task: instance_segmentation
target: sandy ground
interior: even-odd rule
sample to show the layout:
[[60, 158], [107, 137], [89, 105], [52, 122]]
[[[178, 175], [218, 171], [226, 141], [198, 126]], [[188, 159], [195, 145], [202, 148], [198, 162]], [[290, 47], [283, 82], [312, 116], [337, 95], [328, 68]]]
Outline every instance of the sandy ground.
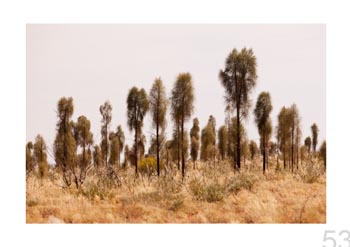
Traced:
[[[179, 175], [168, 176], [159, 180], [155, 177], [147, 178], [132, 179], [132, 168], [123, 175], [129, 179], [124, 179], [121, 187], [109, 188], [102, 188], [101, 185], [97, 186], [96, 178], [92, 175], [80, 191], [74, 188], [62, 188], [61, 178], [48, 178], [41, 180], [33, 176], [27, 177], [26, 204], [26, 223], [33, 223], [326, 223], [326, 182], [325, 175], [321, 175], [316, 182], [309, 183], [290, 173], [270, 173], [265, 176], [254, 176], [255, 181], [252, 188], [238, 187], [237, 191], [228, 191], [224, 182], [229, 178], [235, 182], [236, 175], [231, 171], [223, 169], [208, 175], [208, 169], [200, 169], [188, 171], [186, 180], [183, 184]], [[205, 184], [218, 184], [222, 187], [208, 189], [210, 197], [198, 198], [194, 192], [195, 188], [193, 178], [200, 180]], [[215, 202], [209, 202], [213, 197]]]

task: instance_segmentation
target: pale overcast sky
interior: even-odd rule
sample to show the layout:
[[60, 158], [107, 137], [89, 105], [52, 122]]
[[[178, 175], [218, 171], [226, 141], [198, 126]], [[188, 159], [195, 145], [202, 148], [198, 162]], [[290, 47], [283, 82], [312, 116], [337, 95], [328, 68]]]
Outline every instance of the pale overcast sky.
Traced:
[[[326, 25], [171, 25], [27, 25], [27, 67], [26, 112], [27, 116], [26, 131], [26, 141], [33, 141], [38, 133], [42, 134], [51, 150], [54, 139], [57, 118], [55, 110], [58, 99], [64, 96], [74, 98], [74, 119], [83, 114], [90, 119], [95, 142], [100, 144], [100, 119], [99, 106], [109, 99], [113, 108], [111, 130], [115, 131], [117, 125], [121, 124], [126, 134], [127, 144], [131, 145], [133, 138], [126, 125], [126, 99], [128, 91], [132, 86], [143, 87], [148, 93], [155, 78], [160, 76], [166, 86], [168, 97], [178, 72], [190, 72], [193, 78], [195, 93], [195, 111], [192, 117], [198, 117], [202, 128], [207, 122], [209, 115], [215, 115], [218, 127], [224, 123], [224, 90], [218, 78], [218, 71], [223, 68], [226, 57], [235, 48], [240, 49], [244, 47], [252, 48], [257, 58], [257, 66], [258, 79], [256, 87], [251, 95], [253, 106], [246, 126], [249, 138], [258, 141], [259, 137], [252, 113], [258, 94], [263, 91], [271, 92], [273, 106], [272, 119], [275, 127], [277, 115], [281, 108], [296, 103], [300, 111], [303, 139], [310, 134], [310, 125], [316, 122], [320, 130], [319, 144], [326, 136]], [[148, 116], [143, 129], [148, 141], [152, 130]], [[171, 135], [171, 121], [169, 115], [167, 133]], [[192, 125], [192, 121], [188, 121], [188, 129]]]

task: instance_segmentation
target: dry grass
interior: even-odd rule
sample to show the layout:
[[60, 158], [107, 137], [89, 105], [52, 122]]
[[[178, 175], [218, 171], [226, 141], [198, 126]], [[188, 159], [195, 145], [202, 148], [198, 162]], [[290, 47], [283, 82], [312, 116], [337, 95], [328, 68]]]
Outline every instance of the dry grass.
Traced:
[[166, 175], [158, 179], [154, 176], [148, 176], [135, 178], [131, 168], [118, 174], [121, 181], [121, 186], [105, 182], [106, 178], [97, 173], [89, 177], [81, 190], [77, 190], [73, 188], [63, 188], [59, 177], [51, 172], [50, 177], [42, 180], [30, 175], [27, 179], [26, 204], [26, 223], [326, 223], [326, 183], [325, 175], [318, 175], [315, 179], [313, 173], [310, 180], [306, 173], [307, 169], [293, 175], [282, 172], [270, 172], [263, 176], [260, 171], [258, 166], [249, 166], [251, 171], [245, 171], [240, 174], [235, 174], [228, 164], [216, 164], [214, 170], [214, 164], [199, 164], [196, 170], [188, 170], [184, 183], [176, 169], [168, 169]]

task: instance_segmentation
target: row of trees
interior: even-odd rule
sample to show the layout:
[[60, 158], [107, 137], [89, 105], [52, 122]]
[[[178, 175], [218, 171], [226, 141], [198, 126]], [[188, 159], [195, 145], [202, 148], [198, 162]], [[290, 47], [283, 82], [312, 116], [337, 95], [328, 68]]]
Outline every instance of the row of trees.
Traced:
[[[228, 116], [227, 127], [223, 126], [219, 128], [219, 145], [221, 157], [225, 157], [226, 144], [225, 138], [227, 131], [229, 136], [228, 141], [228, 153], [232, 152], [232, 145], [236, 148], [231, 156], [236, 170], [241, 170], [241, 149], [251, 150], [252, 157], [256, 154], [254, 141], [250, 143], [249, 149], [245, 148], [247, 146], [244, 140], [246, 138], [244, 127], [241, 122], [248, 117], [249, 111], [251, 104], [250, 95], [252, 90], [256, 85], [257, 74], [256, 73], [256, 58], [252, 50], [244, 48], [240, 51], [234, 49], [227, 58], [224, 69], [220, 71], [219, 77], [225, 90], [225, 98], [229, 115], [233, 109], [237, 115], [232, 119]], [[273, 108], [269, 92], [262, 92], [258, 97], [254, 111], [255, 122], [258, 128], [260, 139], [260, 149], [263, 156], [263, 173], [267, 168], [268, 165], [269, 149], [272, 154], [281, 152], [283, 156], [284, 170], [288, 166], [293, 173], [294, 167], [298, 168], [300, 153], [300, 148], [301, 130], [300, 125], [301, 119], [296, 105], [294, 103], [290, 108], [283, 107], [278, 116], [278, 124], [276, 127], [276, 143], [271, 143], [270, 140], [272, 136], [273, 130], [270, 114]], [[311, 125], [313, 153], [315, 153], [318, 140], [318, 128], [316, 124]], [[325, 158], [326, 153], [326, 144], [325, 140], [319, 153]], [[310, 152], [311, 138], [307, 137], [305, 144]], [[323, 162], [326, 166], [326, 157]], [[236, 122], [235, 126], [232, 122]]]
[[[127, 126], [134, 135], [132, 148], [125, 144], [125, 135], [119, 124], [114, 132], [110, 130], [112, 115], [112, 107], [109, 101], [100, 106], [101, 122], [101, 141], [99, 145], [94, 145], [93, 135], [90, 129], [90, 121], [84, 116], [79, 116], [76, 122], [71, 119], [74, 109], [72, 98], [61, 98], [57, 105], [57, 114], [58, 120], [56, 126], [57, 131], [53, 149], [56, 166], [62, 173], [64, 182], [69, 186], [74, 182], [78, 189], [83, 183], [91, 167], [111, 166], [115, 165], [126, 166], [130, 163], [135, 167], [135, 174], [138, 174], [138, 161], [144, 157], [146, 137], [142, 132], [143, 123], [146, 114], [150, 113], [154, 132], [151, 137], [148, 153], [156, 158], [156, 165], [157, 175], [160, 176], [162, 166], [165, 160], [167, 165], [171, 162], [175, 162], [183, 177], [185, 177], [186, 163], [189, 153], [195, 169], [198, 157], [204, 161], [231, 160], [235, 170], [241, 171], [241, 158], [253, 160], [260, 152], [263, 157], [263, 173], [268, 167], [268, 157], [277, 153], [277, 165], [280, 152], [282, 156], [284, 169], [290, 168], [292, 172], [298, 167], [301, 150], [306, 149], [310, 156], [311, 146], [316, 153], [318, 130], [316, 123], [312, 127], [312, 136], [305, 139], [304, 146], [300, 147], [301, 132], [299, 111], [294, 103], [291, 107], [283, 107], [278, 116], [278, 124], [275, 129], [276, 143], [271, 142], [273, 130], [270, 114], [273, 108], [270, 93], [262, 92], [258, 97], [254, 111], [254, 119], [260, 135], [260, 149], [254, 141], [249, 141], [243, 123], [248, 116], [251, 106], [250, 94], [255, 86], [257, 78], [256, 69], [256, 58], [252, 50], [244, 48], [240, 51], [234, 49], [226, 59], [225, 66], [219, 73], [219, 78], [225, 90], [226, 114], [225, 124], [217, 129], [215, 117], [210, 115], [207, 123], [201, 131], [198, 118], [194, 118], [192, 127], [189, 133], [185, 127], [187, 122], [191, 119], [194, 109], [194, 89], [191, 73], [181, 73], [177, 76], [169, 98], [166, 94], [166, 90], [161, 78], [156, 78], [148, 94], [143, 88], [132, 87], [129, 91], [127, 97]], [[38, 136], [34, 145], [29, 142], [26, 147], [27, 161], [27, 171], [30, 172], [36, 164], [43, 175], [47, 167], [47, 148], [42, 137]], [[165, 130], [167, 125], [166, 114], [169, 109], [174, 126], [172, 140], [166, 140]], [[320, 152], [325, 157], [326, 147], [324, 143]], [[120, 157], [123, 150], [125, 159], [121, 162]]]
[[28, 142], [26, 146], [26, 172], [27, 174], [33, 171], [36, 166], [38, 167], [39, 173], [39, 177], [43, 177], [45, 176], [48, 169], [47, 154], [47, 147], [45, 142], [42, 136], [41, 135], [37, 135], [35, 139], [35, 143], [33, 144], [32, 142]]

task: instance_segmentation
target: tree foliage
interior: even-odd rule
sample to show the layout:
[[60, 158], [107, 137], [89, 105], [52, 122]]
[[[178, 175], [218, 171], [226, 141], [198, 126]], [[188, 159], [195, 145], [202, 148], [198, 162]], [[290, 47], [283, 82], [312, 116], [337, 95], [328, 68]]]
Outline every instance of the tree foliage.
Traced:
[[62, 171], [63, 179], [66, 185], [70, 187], [72, 180], [72, 170], [74, 166], [76, 157], [76, 142], [73, 133], [70, 119], [71, 119], [74, 109], [73, 104], [73, 100], [71, 97], [67, 98], [63, 97], [58, 101], [57, 108], [57, 113], [58, 121], [56, 125], [57, 127], [57, 132], [54, 144], [54, 153], [56, 164], [61, 171]]
[[135, 135], [134, 140], [134, 155], [135, 175], [138, 171], [138, 148], [140, 141], [143, 142], [140, 134], [142, 130], [144, 118], [149, 108], [149, 104], [147, 95], [144, 89], [139, 89], [136, 87], [132, 87], [129, 91], [127, 99], [127, 124], [130, 131], [134, 131]]
[[193, 161], [194, 167], [195, 169], [195, 164], [198, 158], [200, 137], [199, 136], [200, 129], [199, 125], [199, 121], [198, 118], [194, 118], [193, 121], [193, 125], [190, 131], [191, 148], [190, 153], [192, 161]]
[[254, 111], [255, 118], [255, 122], [258, 128], [259, 133], [260, 137], [260, 144], [261, 150], [263, 157], [263, 172], [265, 173], [268, 154], [268, 144], [270, 140], [272, 131], [272, 125], [270, 117], [270, 114], [272, 110], [272, 106], [270, 94], [267, 92], [262, 92], [258, 97]]
[[117, 129], [117, 130], [115, 134], [118, 140], [119, 148], [118, 162], [119, 166], [121, 164], [120, 161], [120, 156], [123, 151], [125, 142], [125, 135], [120, 124], [119, 126], [118, 124]]
[[311, 137], [309, 136], [305, 138], [304, 143], [304, 144], [307, 148], [308, 153], [310, 154], [311, 150], [312, 140], [311, 142]]
[[284, 107], [283, 106], [278, 116], [277, 137], [279, 145], [279, 150], [283, 153], [284, 170], [287, 166], [287, 162], [293, 173], [295, 161], [297, 160], [299, 150], [300, 140], [301, 136], [300, 123], [300, 119], [299, 112], [295, 104], [294, 104], [288, 108]]
[[90, 120], [89, 120], [84, 116], [79, 116], [77, 122], [77, 145], [79, 145], [83, 150], [89, 147], [93, 144], [93, 135], [91, 131], [90, 132], [91, 125]]
[[326, 171], [326, 165], [327, 161], [326, 154], [327, 153], [326, 146], [326, 141], [324, 140], [321, 145], [319, 152], [320, 156], [324, 163], [324, 167]]
[[[152, 136], [150, 140], [150, 144], [148, 152], [148, 155], [156, 157], [157, 155], [157, 140], [155, 136]], [[158, 140], [159, 138], [160, 147], [161, 151], [163, 151], [165, 143], [166, 143], [166, 139], [165, 132], [160, 133]], [[164, 152], [160, 152], [160, 161], [162, 159], [162, 155], [161, 154]], [[157, 166], [157, 161], [156, 163], [156, 168]]]
[[318, 142], [318, 134], [319, 130], [317, 125], [315, 122], [314, 125], [313, 123], [311, 127], [312, 137], [312, 143], [313, 151], [315, 154], [317, 146]]
[[244, 138], [242, 143], [241, 146], [242, 146], [241, 151], [242, 149], [241, 155], [243, 158], [243, 163], [245, 167], [246, 164], [246, 160], [251, 157], [249, 145], [249, 140], [246, 138]]
[[[236, 170], [237, 168], [236, 166], [238, 158], [238, 153], [241, 159], [242, 155], [242, 152], [237, 153], [237, 146], [239, 142], [240, 147], [239, 149], [241, 150], [243, 146], [243, 140], [246, 139], [246, 131], [244, 127], [241, 122], [239, 129], [237, 126], [237, 119], [238, 118], [234, 117], [229, 121], [228, 134], [228, 149], [227, 153], [229, 158], [233, 161], [233, 165]], [[238, 142], [236, 137], [239, 135], [242, 141]], [[239, 134], [236, 133], [239, 131]]]
[[102, 158], [106, 166], [108, 164], [109, 146], [108, 137], [108, 133], [110, 124], [112, 117], [112, 107], [109, 101], [107, 100], [104, 104], [100, 106], [99, 110], [102, 117], [101, 122], [102, 126], [101, 127], [101, 141], [100, 145], [101, 147]]
[[171, 114], [174, 121], [177, 127], [177, 133], [180, 137], [179, 140], [180, 140], [179, 144], [181, 145], [182, 169], [182, 176], [184, 179], [185, 173], [185, 153], [186, 153], [184, 140], [185, 136], [185, 124], [190, 118], [193, 112], [194, 108], [193, 104], [194, 102], [194, 91], [192, 79], [191, 75], [188, 73], [180, 73], [177, 78], [174, 84], [173, 88], [171, 92]]
[[28, 142], [26, 145], [26, 173], [27, 175], [33, 171], [35, 166], [35, 160], [33, 152], [33, 144], [32, 142]]
[[38, 166], [39, 176], [40, 178], [44, 178], [47, 174], [48, 169], [47, 154], [47, 147], [43, 137], [41, 135], [37, 135], [35, 139], [34, 148], [34, 154], [37, 166]]
[[76, 135], [76, 144], [81, 148], [81, 153], [77, 154], [76, 161], [72, 169], [73, 174], [75, 183], [77, 188], [80, 188], [84, 182], [86, 178], [88, 170], [91, 168], [92, 162], [92, 158], [91, 147], [93, 144], [93, 135], [90, 130], [91, 126], [90, 120], [89, 120], [84, 116], [79, 116], [76, 125], [75, 123]]
[[221, 160], [225, 160], [226, 156], [227, 156], [228, 144], [228, 134], [227, 127], [224, 125], [223, 125], [219, 128], [218, 133], [218, 147], [221, 158]]
[[111, 165], [116, 165], [119, 161], [120, 151], [120, 147], [119, 138], [113, 133], [114, 134], [110, 134], [110, 139], [109, 137], [110, 145], [110, 154], [108, 162]]
[[157, 78], [154, 82], [150, 91], [149, 95], [149, 99], [150, 109], [152, 121], [152, 125], [156, 130], [156, 136], [155, 140], [156, 144], [157, 171], [158, 178], [160, 173], [160, 152], [162, 144], [160, 137], [165, 130], [166, 124], [166, 115], [168, 103], [166, 96], [165, 88], [161, 79]]
[[299, 111], [296, 105], [297, 104], [292, 104], [292, 106], [290, 108], [291, 128], [291, 137], [292, 143], [291, 152], [292, 173], [294, 171], [294, 167], [295, 161], [298, 169], [298, 156], [301, 136], [300, 121]]
[[129, 160], [130, 150], [128, 145], [125, 145], [124, 150], [124, 158], [123, 167], [126, 168], [129, 164]]
[[283, 106], [278, 115], [277, 137], [279, 141], [279, 149], [283, 155], [283, 159], [284, 167], [285, 170], [287, 165], [286, 162], [288, 154], [288, 150], [290, 146], [291, 141], [290, 138], [291, 137], [289, 131], [290, 126], [289, 119], [288, 114], [289, 116], [289, 109]]
[[205, 128], [202, 129], [201, 138], [201, 159], [205, 161], [209, 160], [213, 160], [215, 157], [215, 153], [216, 137], [215, 128], [216, 122], [215, 118], [211, 115], [210, 116], [208, 122]]
[[93, 154], [93, 163], [94, 167], [98, 168], [102, 166], [103, 162], [101, 149], [99, 145], [95, 145], [94, 147]]

